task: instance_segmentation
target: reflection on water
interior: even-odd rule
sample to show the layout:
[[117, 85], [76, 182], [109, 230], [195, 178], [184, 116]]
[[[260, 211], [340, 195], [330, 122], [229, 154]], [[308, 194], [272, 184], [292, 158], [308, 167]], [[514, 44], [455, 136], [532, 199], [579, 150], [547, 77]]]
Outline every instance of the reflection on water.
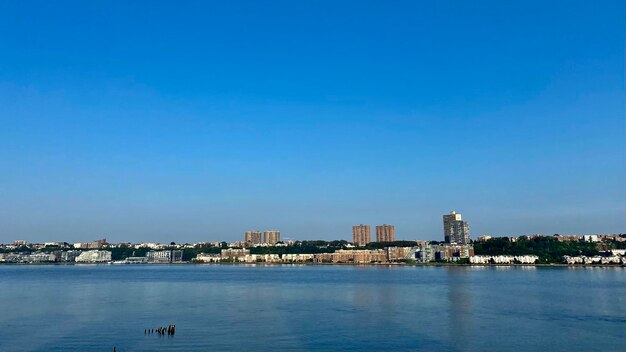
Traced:
[[471, 286], [468, 281], [471, 280], [471, 276], [467, 275], [465, 268], [451, 267], [446, 267], [445, 270], [447, 282], [448, 300], [448, 319], [449, 328], [448, 335], [451, 342], [454, 347], [461, 350], [465, 346], [467, 346], [468, 340], [464, 337], [473, 335], [472, 326], [473, 328], [472, 317], [472, 297]]
[[[540, 349], [556, 351], [598, 350], [619, 351], [626, 343], [626, 268], [573, 269], [566, 267], [455, 267], [349, 266], [164, 265], [146, 266], [0, 266], [0, 351], [110, 351], [114, 345], [118, 351], [171, 351], [298, 350], [481, 351], [530, 351]], [[161, 339], [143, 334], [143, 329], [171, 324], [178, 326], [175, 338]]]

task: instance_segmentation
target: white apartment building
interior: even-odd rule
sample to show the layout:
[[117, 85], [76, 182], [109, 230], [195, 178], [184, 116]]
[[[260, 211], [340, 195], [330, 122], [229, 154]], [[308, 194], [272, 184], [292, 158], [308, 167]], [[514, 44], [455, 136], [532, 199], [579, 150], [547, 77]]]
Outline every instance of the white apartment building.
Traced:
[[534, 264], [539, 261], [539, 257], [535, 255], [523, 255], [515, 256], [501, 255], [493, 256], [480, 255], [476, 256], [470, 256], [470, 264]]
[[89, 263], [96, 263], [111, 262], [111, 251], [91, 250], [88, 251], [83, 251], [75, 260], [76, 262]]

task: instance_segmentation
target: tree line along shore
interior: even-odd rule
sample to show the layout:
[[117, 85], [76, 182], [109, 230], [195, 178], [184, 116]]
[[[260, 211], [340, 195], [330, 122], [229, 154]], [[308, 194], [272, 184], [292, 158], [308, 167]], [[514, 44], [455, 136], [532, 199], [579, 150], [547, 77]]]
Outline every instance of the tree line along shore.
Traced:
[[[472, 243], [473, 251], [472, 255], [479, 256], [536, 256], [538, 259], [535, 264], [562, 264], [565, 257], [583, 257], [587, 258], [607, 256], [611, 250], [621, 250], [626, 249], [626, 241], [618, 241], [614, 240], [594, 242], [578, 241], [562, 241], [550, 236], [537, 236], [533, 237], [521, 236], [517, 238], [498, 237]], [[329, 241], [317, 240], [319, 241], [296, 241], [287, 245], [281, 243], [275, 246], [264, 246], [248, 247], [246, 253], [259, 257], [265, 255], [288, 255], [334, 253], [338, 251], [359, 250], [368, 250], [372, 251], [398, 247], [405, 248], [428, 244], [435, 246], [442, 242], [412, 241], [373, 242], [361, 247], [352, 246], [349, 242], [343, 240]], [[200, 255], [218, 255], [225, 249], [234, 249], [225, 242], [211, 243], [213, 244], [177, 245], [173, 242], [161, 249], [176, 250], [182, 253], [179, 262], [192, 262]], [[110, 251], [110, 261], [120, 261], [136, 257], [144, 257], [153, 250], [150, 248], [122, 244], [118, 245], [105, 245], [100, 249]], [[39, 247], [24, 245], [12, 248], [0, 248], [0, 257], [5, 257], [9, 254], [52, 253], [69, 249], [59, 245]], [[392, 261], [403, 263], [415, 263], [411, 260], [405, 258]], [[456, 260], [453, 264], [468, 264], [470, 260]], [[438, 260], [433, 260], [433, 264], [437, 264]], [[224, 260], [220, 262], [229, 262]]]

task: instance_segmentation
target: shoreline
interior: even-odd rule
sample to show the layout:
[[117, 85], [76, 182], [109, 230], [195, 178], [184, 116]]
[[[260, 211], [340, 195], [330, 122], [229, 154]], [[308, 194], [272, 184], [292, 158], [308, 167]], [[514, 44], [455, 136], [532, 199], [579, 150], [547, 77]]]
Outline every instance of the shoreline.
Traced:
[[256, 266], [284, 266], [282, 265], [296, 266], [373, 266], [423, 267], [557, 267], [580, 268], [626, 268], [626, 265], [620, 264], [577, 264], [573, 265], [561, 263], [527, 264], [466, 264], [444, 263], [342, 263], [273, 263], [259, 262], [255, 263], [235, 262], [213, 263], [184, 262], [162, 263], [143, 263], [139, 264], [133, 263], [115, 263], [111, 262], [101, 263], [73, 263], [69, 262], [65, 263], [12, 263], [0, 262], [0, 266], [4, 265], [11, 266], [102, 266], [108, 265], [113, 266], [144, 266], [167, 265], [200, 265], [204, 266], [217, 265]]

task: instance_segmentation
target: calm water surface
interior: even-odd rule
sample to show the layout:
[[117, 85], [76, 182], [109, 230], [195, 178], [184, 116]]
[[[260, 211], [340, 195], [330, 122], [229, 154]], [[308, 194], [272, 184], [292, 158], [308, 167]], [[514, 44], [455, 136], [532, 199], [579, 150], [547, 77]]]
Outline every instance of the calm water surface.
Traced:
[[[309, 351], [315, 350], [366, 351], [376, 350], [397, 351], [626, 351], [626, 268], [552, 268], [317, 266], [146, 265], [132, 266], [89, 265], [61, 266], [35, 266], [1, 265], [0, 270], [0, 351], [112, 351], [114, 345], [118, 351], [265, 351], [276, 350]], [[144, 335], [144, 329], [171, 324], [178, 325], [175, 337]]]

